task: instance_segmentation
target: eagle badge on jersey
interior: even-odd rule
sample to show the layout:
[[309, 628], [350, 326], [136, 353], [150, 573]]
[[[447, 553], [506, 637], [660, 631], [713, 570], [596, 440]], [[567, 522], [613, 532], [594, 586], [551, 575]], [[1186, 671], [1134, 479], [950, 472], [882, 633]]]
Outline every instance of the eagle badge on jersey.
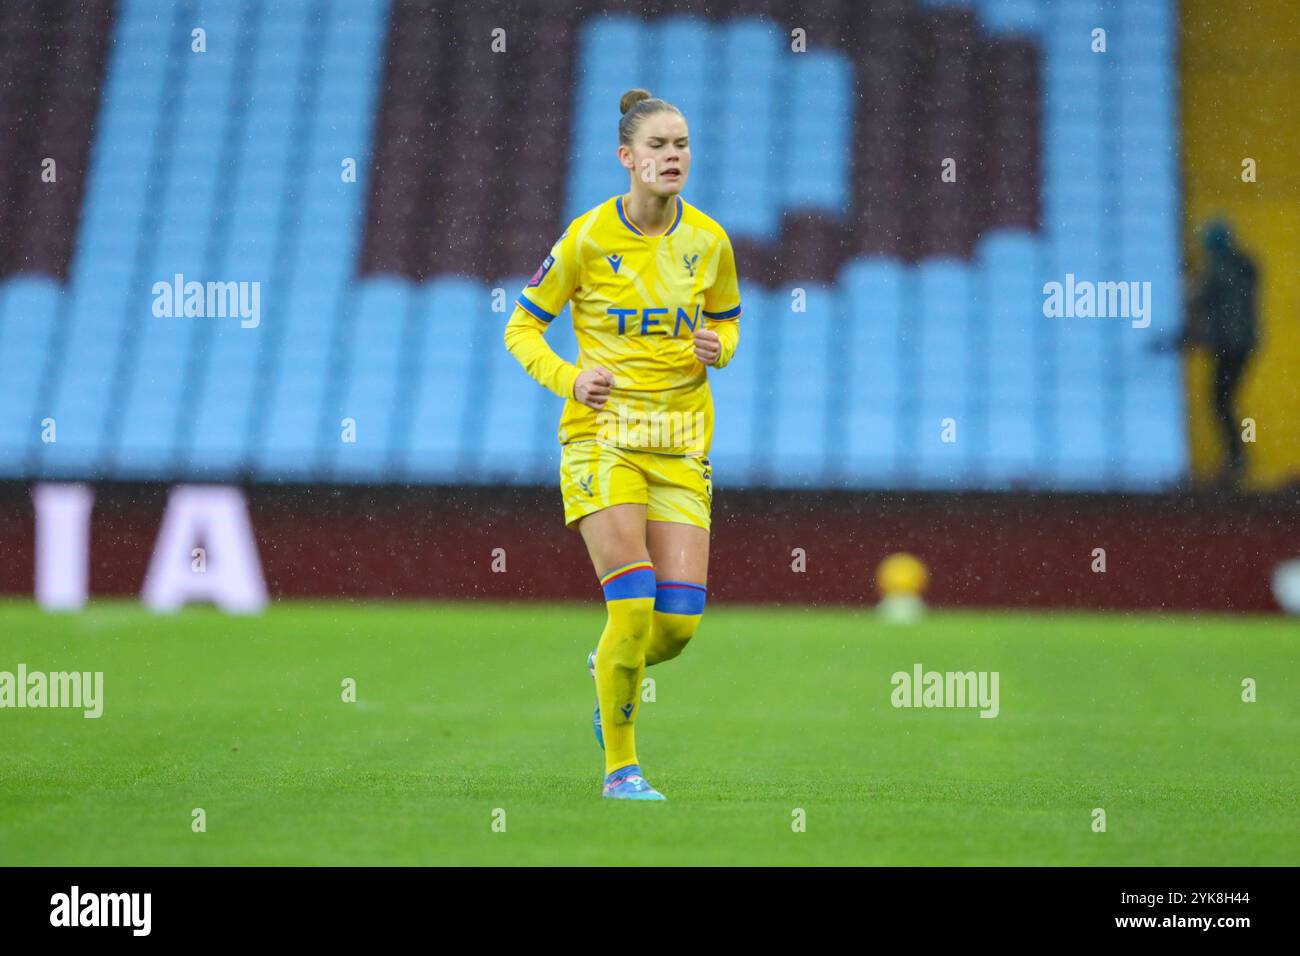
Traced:
[[528, 283], [526, 287], [531, 288], [539, 286], [550, 269], [553, 265], [555, 260], [553, 255], [548, 255], [531, 279]]

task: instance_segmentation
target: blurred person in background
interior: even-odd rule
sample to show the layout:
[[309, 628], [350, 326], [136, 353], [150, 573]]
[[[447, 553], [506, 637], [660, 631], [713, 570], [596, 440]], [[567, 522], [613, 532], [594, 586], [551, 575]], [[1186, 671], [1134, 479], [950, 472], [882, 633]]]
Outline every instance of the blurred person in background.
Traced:
[[1214, 219], [1205, 224], [1201, 231], [1201, 240], [1207, 256], [1203, 271], [1193, 278], [1192, 290], [1188, 300], [1188, 319], [1178, 345], [1206, 347], [1212, 358], [1212, 399], [1215, 418], [1224, 446], [1224, 459], [1220, 477], [1226, 484], [1237, 484], [1245, 470], [1246, 464], [1236, 397], [1249, 362], [1258, 345], [1256, 302], [1258, 271], [1252, 259], [1238, 246], [1230, 228], [1224, 220]]

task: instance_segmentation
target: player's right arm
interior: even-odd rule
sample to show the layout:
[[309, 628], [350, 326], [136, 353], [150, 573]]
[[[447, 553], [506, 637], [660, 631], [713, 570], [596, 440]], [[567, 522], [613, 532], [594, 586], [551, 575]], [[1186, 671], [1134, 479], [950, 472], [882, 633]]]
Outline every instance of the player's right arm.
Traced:
[[576, 230], [571, 226], [554, 245], [550, 253], [521, 293], [504, 333], [505, 345], [533, 379], [561, 397], [574, 399], [595, 409], [603, 407], [613, 384], [613, 375], [604, 368], [583, 369], [562, 359], [545, 340], [544, 333], [580, 284], [580, 260], [576, 244]]
[[581, 371], [577, 367], [558, 356], [543, 337], [548, 324], [532, 315], [522, 306], [517, 304], [506, 326], [504, 336], [505, 345], [532, 378], [560, 397], [569, 398], [574, 396], [574, 387]]

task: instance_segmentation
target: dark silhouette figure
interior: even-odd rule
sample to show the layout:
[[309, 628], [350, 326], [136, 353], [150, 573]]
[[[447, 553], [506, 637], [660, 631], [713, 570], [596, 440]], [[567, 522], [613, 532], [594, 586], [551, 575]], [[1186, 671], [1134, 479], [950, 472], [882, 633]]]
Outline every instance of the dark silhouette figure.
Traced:
[[1245, 454], [1240, 432], [1241, 422], [1236, 409], [1236, 395], [1250, 359], [1258, 344], [1256, 309], [1257, 268], [1252, 260], [1238, 247], [1228, 226], [1220, 221], [1212, 221], [1203, 228], [1202, 240], [1208, 256], [1206, 267], [1189, 302], [1189, 320], [1183, 344], [1198, 344], [1210, 350], [1213, 364], [1213, 406], [1225, 447], [1224, 478], [1235, 482], [1245, 469]]

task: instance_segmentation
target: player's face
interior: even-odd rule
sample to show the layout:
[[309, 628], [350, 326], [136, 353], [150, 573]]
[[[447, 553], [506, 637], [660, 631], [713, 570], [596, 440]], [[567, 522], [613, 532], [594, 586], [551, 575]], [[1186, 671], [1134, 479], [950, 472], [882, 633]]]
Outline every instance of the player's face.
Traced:
[[646, 117], [637, 130], [631, 149], [620, 147], [620, 156], [624, 166], [632, 170], [634, 178], [643, 188], [656, 195], [671, 196], [681, 192], [689, 173], [691, 159], [687, 123], [680, 114], [669, 111], [661, 111]]

